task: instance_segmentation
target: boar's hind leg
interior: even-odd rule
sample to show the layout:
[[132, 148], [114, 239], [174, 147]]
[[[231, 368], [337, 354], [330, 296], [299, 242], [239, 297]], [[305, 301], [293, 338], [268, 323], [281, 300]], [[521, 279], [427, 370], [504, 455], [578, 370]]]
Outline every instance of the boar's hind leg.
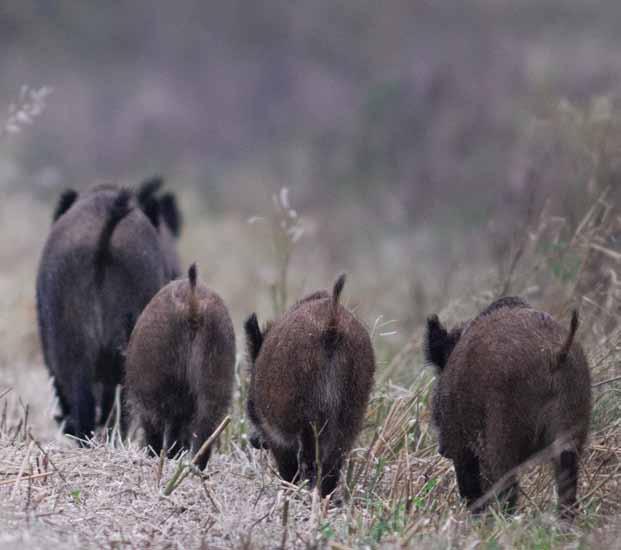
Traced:
[[56, 421], [60, 424], [66, 419], [70, 417], [70, 406], [62, 389], [55, 376], [53, 379], [53, 383], [56, 395], [57, 396], [60, 409], [60, 413], [54, 417]]
[[578, 456], [575, 450], [565, 450], [554, 460], [555, 474], [560, 513], [562, 518], [570, 521], [574, 518], [576, 511], [576, 499], [578, 475]]
[[79, 374], [73, 385], [72, 394], [73, 397], [72, 402], [76, 405], [71, 409], [70, 420], [71, 426], [66, 426], [66, 432], [79, 438], [79, 444], [84, 446], [86, 438], [92, 437], [95, 426], [95, 401], [90, 380], [87, 374], [88, 370], [84, 368], [78, 371]]
[[338, 483], [343, 459], [343, 452], [333, 440], [335, 435], [327, 430], [321, 430], [318, 443], [320, 449], [316, 449], [316, 439], [315, 430], [309, 428], [303, 431], [301, 439], [301, 457], [303, 477], [307, 478], [311, 486], [317, 485], [317, 458], [319, 458], [321, 469], [320, 491], [322, 497], [325, 497], [334, 491]]
[[466, 449], [459, 458], [454, 460], [454, 465], [460, 494], [466, 501], [468, 506], [472, 508], [472, 512], [476, 514], [482, 512], [483, 506], [480, 504], [473, 508], [475, 504], [482, 496], [480, 466], [478, 457], [470, 450]]
[[166, 430], [166, 445], [168, 458], [172, 459], [181, 451], [189, 447], [188, 442], [186, 437], [189, 420], [188, 415], [179, 414], [168, 419]]
[[294, 482], [298, 474], [299, 465], [298, 462], [298, 454], [296, 450], [292, 449], [284, 449], [276, 447], [272, 447], [272, 451], [278, 467], [279, 473], [282, 479], [290, 483]]
[[102, 392], [100, 405], [101, 411], [99, 422], [100, 427], [105, 425], [109, 418], [115, 402], [116, 391], [116, 387], [121, 384], [123, 380], [124, 360], [123, 356], [116, 348], [113, 352], [105, 350], [100, 352], [97, 364], [97, 378], [102, 382]]
[[143, 419], [143, 426], [145, 437], [145, 445], [150, 448], [155, 456], [160, 456], [163, 445], [163, 440], [164, 436], [162, 427], [158, 427], [150, 420]]
[[[195, 436], [192, 447], [192, 454], [195, 455], [200, 449], [203, 444], [212, 434], [218, 426], [215, 422], [207, 420], [203, 421], [196, 419], [193, 424], [192, 428], [192, 432]], [[204, 470], [211, 455], [211, 451], [214, 445], [213, 445], [203, 453], [197, 462], [197, 467]]]
[[337, 454], [339, 455], [323, 462], [322, 465], [321, 494], [322, 497], [326, 497], [335, 490], [339, 480], [343, 459], [341, 454]]

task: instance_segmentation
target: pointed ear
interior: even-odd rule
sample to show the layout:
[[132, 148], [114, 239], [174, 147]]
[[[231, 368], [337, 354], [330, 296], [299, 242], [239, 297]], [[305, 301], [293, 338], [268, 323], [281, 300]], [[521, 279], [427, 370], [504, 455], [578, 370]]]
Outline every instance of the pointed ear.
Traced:
[[57, 203], [53, 216], [53, 222], [59, 219], [73, 204], [78, 198], [78, 194], [75, 190], [71, 189], [67, 189], [63, 191]]
[[253, 364], [255, 362], [259, 354], [263, 341], [263, 335], [261, 332], [256, 315], [254, 312], [246, 321], [244, 326], [246, 337], [247, 352]]
[[442, 324], [437, 315], [432, 315], [427, 320], [427, 327], [424, 344], [425, 361], [434, 366], [441, 372], [447, 364], [449, 356], [461, 335], [461, 329], [453, 329], [450, 334]]
[[163, 218], [172, 233], [175, 237], [179, 237], [180, 235], [183, 223], [182, 215], [178, 207], [175, 195], [169, 192], [164, 194], [159, 200], [160, 211]]
[[142, 206], [142, 209], [144, 213], [150, 221], [154, 228], [158, 229], [160, 224], [160, 206], [158, 200], [152, 197], [147, 199]]
[[162, 177], [158, 175], [156, 175], [142, 182], [139, 187], [136, 193], [137, 200], [143, 211], [149, 202], [150, 201], [156, 199], [156, 195], [157, 193], [163, 185], [164, 181]]

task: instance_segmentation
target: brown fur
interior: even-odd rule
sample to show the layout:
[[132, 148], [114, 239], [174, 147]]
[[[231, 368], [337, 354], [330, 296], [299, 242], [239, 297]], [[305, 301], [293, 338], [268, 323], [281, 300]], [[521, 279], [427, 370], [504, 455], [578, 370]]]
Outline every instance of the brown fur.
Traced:
[[[231, 400], [235, 360], [235, 339], [233, 326], [226, 307], [220, 297], [197, 280], [196, 269], [193, 265], [189, 271], [189, 278], [170, 282], [151, 300], [138, 320], [131, 336], [127, 354], [126, 388], [131, 409], [144, 429], [146, 442], [157, 455], [164, 445], [172, 455], [182, 448], [196, 450], [214, 430], [225, 415]], [[204, 469], [209, 457], [208, 453], [198, 465]]]
[[163, 255], [157, 234], [149, 221], [135, 205], [131, 193], [111, 184], [99, 184], [80, 194], [63, 194], [56, 211], [58, 216], [52, 226], [42, 254], [37, 277], [37, 312], [43, 355], [49, 371], [53, 377], [61, 411], [58, 421], [65, 421], [64, 432], [82, 438], [91, 436], [97, 422], [96, 412], [99, 408], [98, 424], [103, 424], [107, 419], [113, 403], [116, 385], [121, 383], [123, 375], [123, 359], [121, 351], [125, 349], [133, 323], [153, 295], [167, 282]]
[[438, 378], [433, 397], [433, 419], [439, 431], [440, 453], [453, 460], [461, 495], [475, 511], [481, 511], [485, 500], [480, 497], [497, 497], [504, 501], [507, 509], [512, 512], [517, 502], [518, 484], [514, 469], [537, 453], [548, 450], [554, 466], [562, 516], [571, 519], [575, 513], [578, 464], [588, 433], [591, 408], [590, 372], [584, 352], [574, 338], [578, 325], [577, 313], [573, 313], [569, 331], [547, 314], [533, 309], [524, 302], [504, 299], [504, 302], [493, 304], [475, 319], [456, 332], [447, 332], [435, 316], [429, 319], [426, 344], [426, 359], [437, 368]]
[[360, 429], [373, 383], [375, 365], [373, 349], [367, 330], [346, 308], [339, 304], [339, 297], [345, 280], [343, 275], [336, 282], [332, 295], [324, 291], [314, 293], [299, 301], [262, 333], [259, 329], [255, 314], [246, 321], [248, 351], [251, 362], [251, 382], [248, 401], [248, 416], [260, 435], [253, 439], [253, 444], [270, 448], [277, 462], [280, 474], [287, 482], [306, 477], [312, 485], [317, 482], [318, 472], [315, 443], [317, 434], [318, 438], [321, 475], [320, 488], [323, 496], [332, 492], [337, 485], [341, 466]]

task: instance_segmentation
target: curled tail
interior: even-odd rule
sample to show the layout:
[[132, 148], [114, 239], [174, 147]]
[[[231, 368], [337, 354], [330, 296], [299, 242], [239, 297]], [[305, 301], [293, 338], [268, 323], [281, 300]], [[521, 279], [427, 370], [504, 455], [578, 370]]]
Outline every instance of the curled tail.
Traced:
[[566, 361], [573, 343], [575, 335], [579, 325], [579, 320], [578, 311], [574, 309], [572, 312], [572, 314], [569, 333], [563, 345], [559, 351], [557, 357], [556, 368], [561, 368]]
[[188, 276], [190, 286], [189, 305], [189, 322], [193, 338], [198, 330], [200, 323], [200, 317], [198, 300], [196, 295], [197, 273], [197, 267], [195, 262], [189, 267]]
[[110, 262], [110, 240], [115, 229], [122, 219], [131, 212], [132, 208], [130, 205], [131, 192], [125, 189], [120, 191], [110, 209], [97, 243], [95, 251], [95, 281], [99, 287], [103, 282], [106, 267]]
[[67, 189], [63, 191], [59, 199], [53, 215], [53, 222], [57, 221], [73, 204], [78, 198], [78, 194], [75, 190], [71, 189]]
[[333, 352], [338, 340], [338, 317], [340, 296], [346, 280], [346, 276], [344, 273], [339, 276], [334, 285], [331, 300], [331, 304], [329, 317], [323, 337], [324, 348], [329, 355]]

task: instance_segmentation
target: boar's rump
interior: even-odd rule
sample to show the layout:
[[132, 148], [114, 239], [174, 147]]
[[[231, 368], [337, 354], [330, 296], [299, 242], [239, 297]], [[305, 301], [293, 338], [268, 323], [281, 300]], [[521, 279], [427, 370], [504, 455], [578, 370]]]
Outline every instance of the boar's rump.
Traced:
[[251, 439], [252, 445], [271, 449], [281, 475], [284, 480], [308, 479], [311, 484], [318, 484], [323, 497], [335, 490], [344, 457], [351, 447], [361, 427], [373, 382], [375, 366], [374, 354], [368, 330], [338, 301], [346, 279], [344, 275], [336, 281], [332, 294], [325, 291], [315, 292], [296, 303], [280, 318], [261, 331], [256, 316], [252, 315], [245, 324], [248, 352], [251, 365], [251, 380], [247, 405], [247, 415], [257, 432]]
[[472, 321], [448, 331], [435, 316], [428, 318], [425, 351], [427, 361], [436, 368], [437, 378], [432, 400], [432, 417], [439, 433], [439, 452], [454, 462], [460, 493], [474, 511], [478, 513], [491, 498], [500, 498], [508, 511], [513, 511], [517, 503], [518, 487], [515, 468], [538, 452], [547, 450], [555, 469], [560, 509], [563, 517], [571, 519], [575, 513], [579, 459], [588, 433], [591, 408], [590, 372], [584, 352], [574, 338], [578, 325], [577, 313], [573, 312], [569, 331], [546, 313], [538, 311], [519, 298], [505, 297], [492, 304]]
[[[127, 353], [126, 389], [131, 411], [144, 430], [146, 443], [157, 456], [164, 446], [172, 457], [179, 449], [197, 449], [212, 433], [225, 415], [231, 400], [235, 361], [235, 338], [233, 326], [227, 309], [221, 298], [205, 285], [197, 281], [196, 265], [189, 269], [188, 278], [172, 281], [158, 292], [140, 316], [132, 333]], [[199, 467], [204, 468], [209, 457], [207, 452], [198, 463]]]

